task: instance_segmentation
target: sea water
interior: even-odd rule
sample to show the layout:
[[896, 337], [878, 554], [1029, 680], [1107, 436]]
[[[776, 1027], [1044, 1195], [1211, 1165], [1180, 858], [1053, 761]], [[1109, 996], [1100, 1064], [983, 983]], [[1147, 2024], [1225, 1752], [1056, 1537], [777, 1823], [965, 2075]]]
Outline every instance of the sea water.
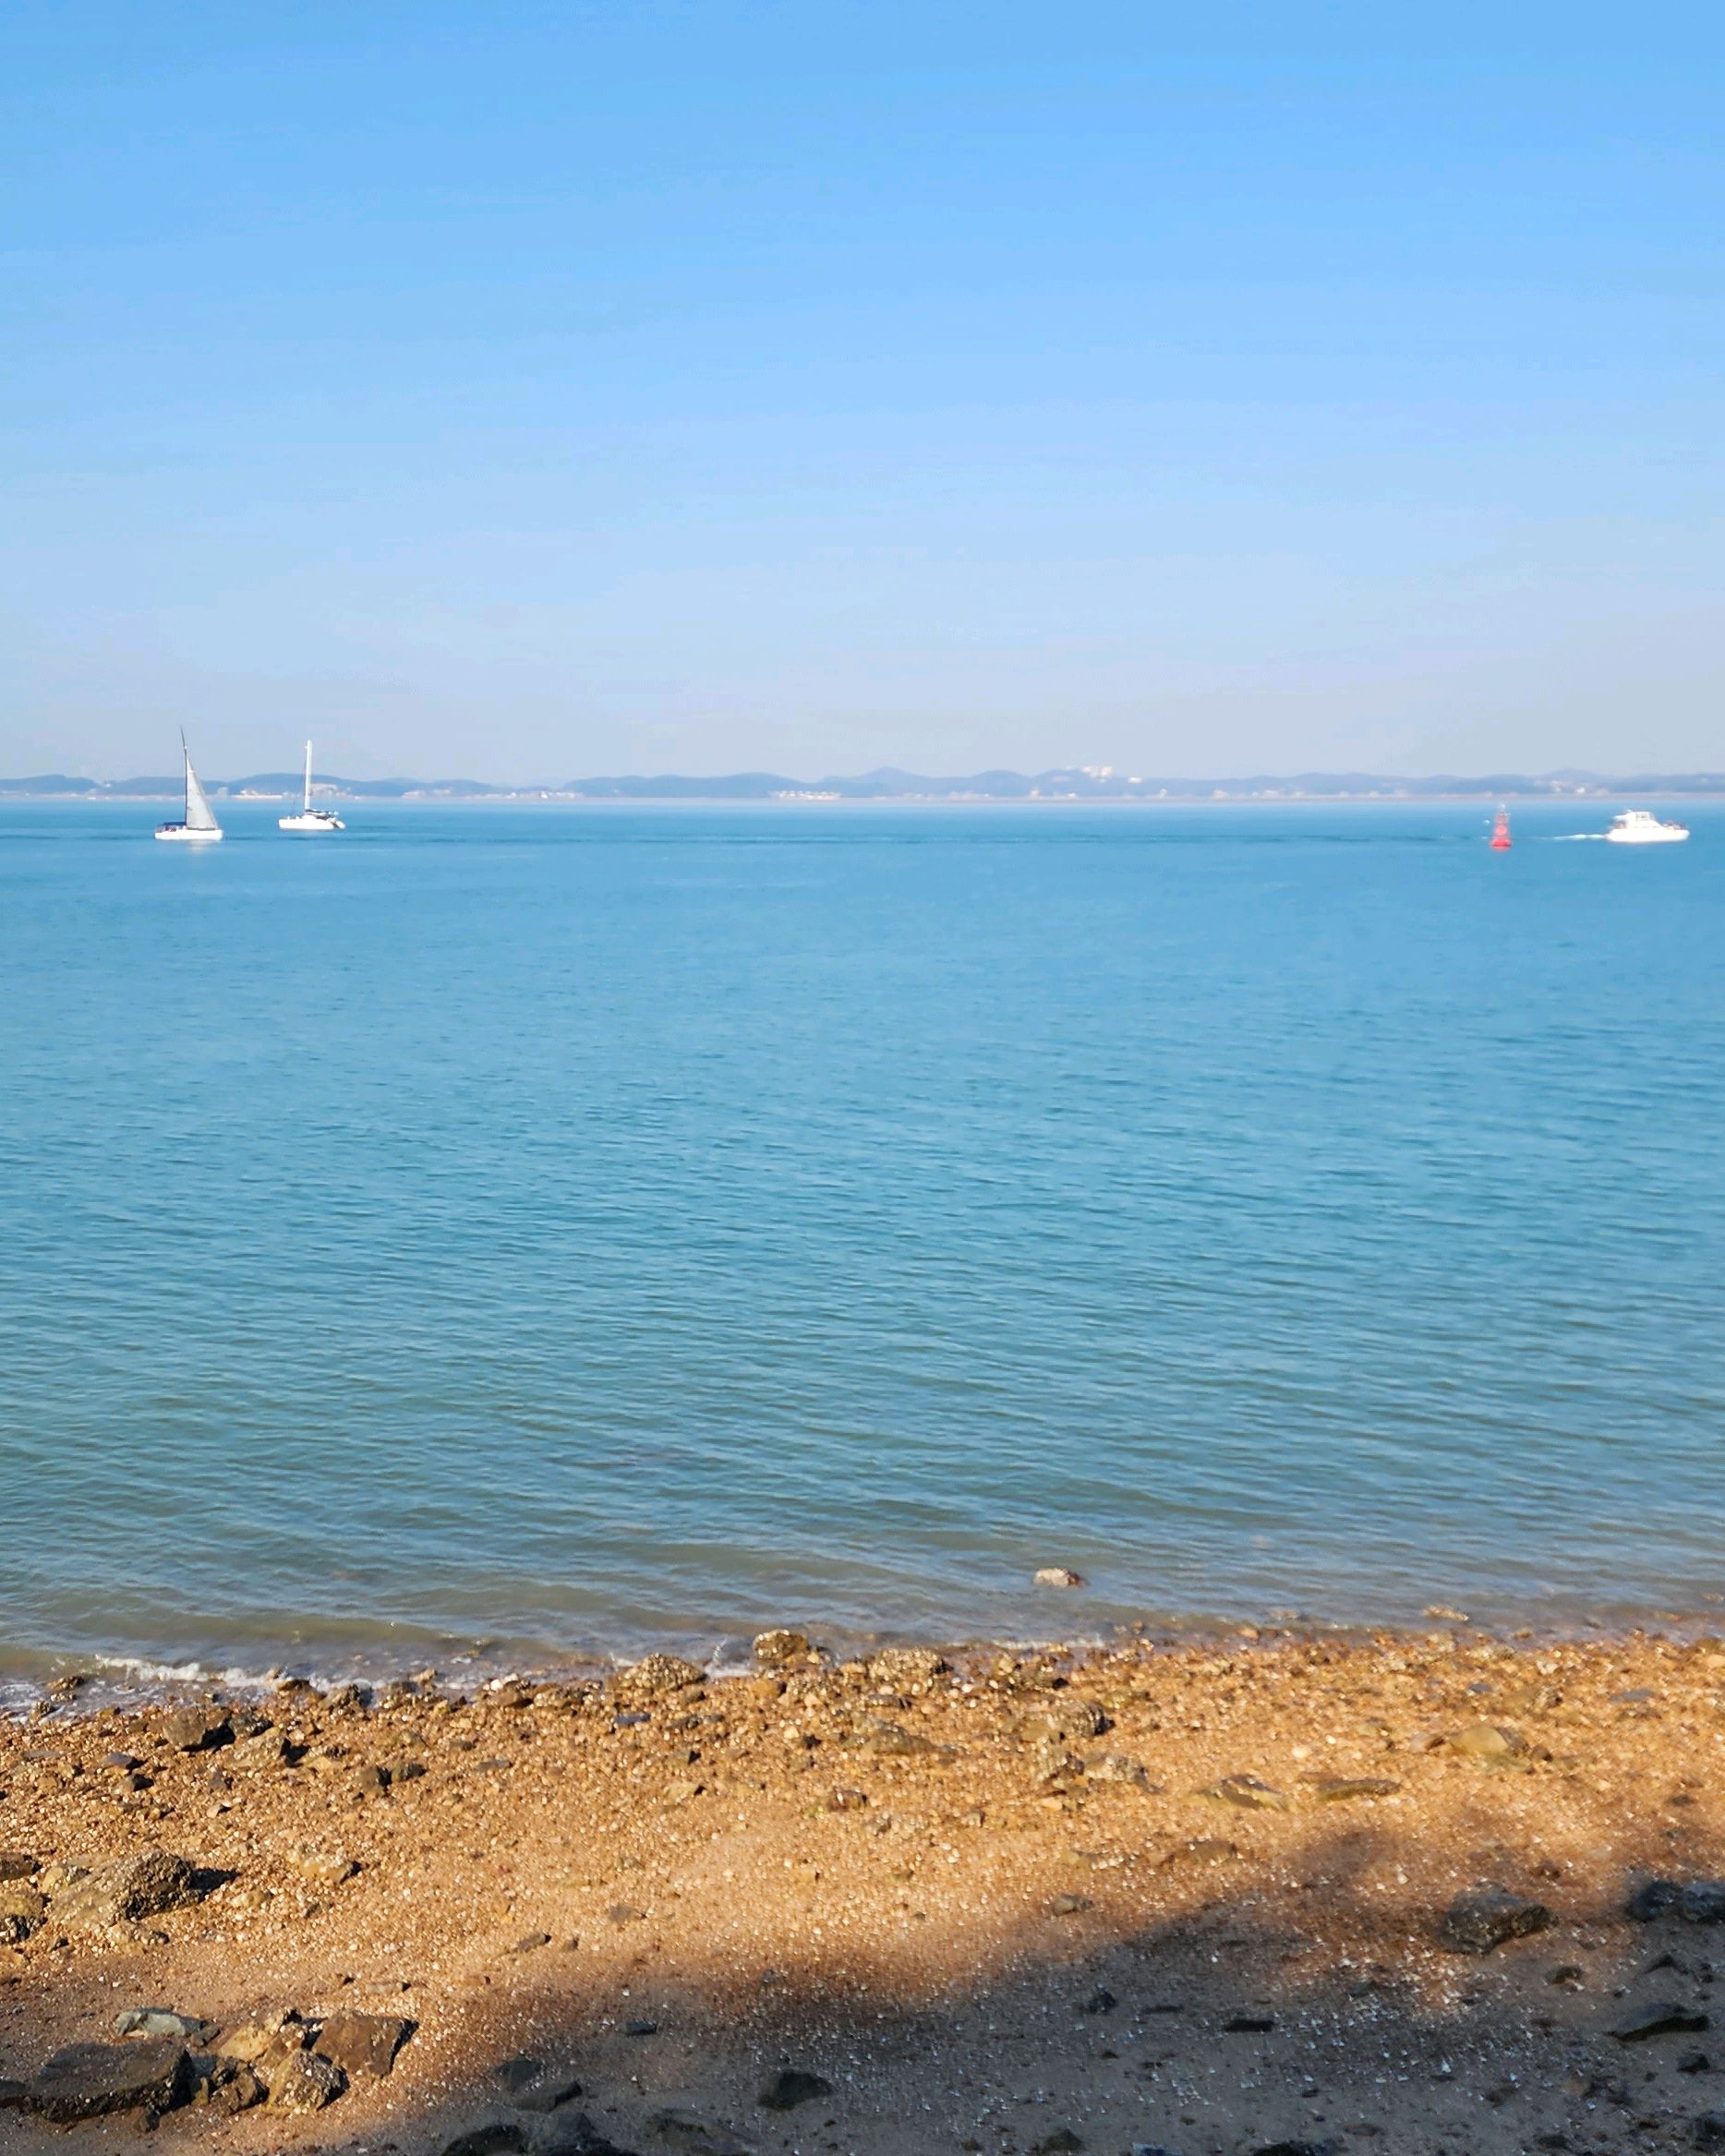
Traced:
[[[1502, 1624], [1705, 1615], [1725, 1587], [1725, 809], [1689, 806], [1691, 844], [1644, 851], [1559, 840], [1607, 823], [1607, 804], [1523, 807], [1506, 856], [1473, 805], [1049, 808], [356, 806], [340, 838], [282, 837], [272, 804], [224, 804], [227, 842], [207, 851], [153, 845], [151, 805], [0, 805], [0, 1645], [14, 1670], [64, 1660], [323, 1670], [696, 1648], [783, 1621], [837, 1639], [1080, 1636], [1133, 1621], [1416, 1621], [1434, 1604]], [[1045, 1565], [1076, 1569], [1082, 1590], [1033, 1587]]]

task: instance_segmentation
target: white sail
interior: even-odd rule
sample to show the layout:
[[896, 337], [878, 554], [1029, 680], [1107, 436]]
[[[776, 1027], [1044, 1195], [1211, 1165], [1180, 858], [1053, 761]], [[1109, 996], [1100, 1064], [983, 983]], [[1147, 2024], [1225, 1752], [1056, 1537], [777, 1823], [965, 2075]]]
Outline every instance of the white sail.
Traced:
[[188, 752], [185, 753], [185, 826], [189, 831], [213, 832], [220, 828], [194, 770]]

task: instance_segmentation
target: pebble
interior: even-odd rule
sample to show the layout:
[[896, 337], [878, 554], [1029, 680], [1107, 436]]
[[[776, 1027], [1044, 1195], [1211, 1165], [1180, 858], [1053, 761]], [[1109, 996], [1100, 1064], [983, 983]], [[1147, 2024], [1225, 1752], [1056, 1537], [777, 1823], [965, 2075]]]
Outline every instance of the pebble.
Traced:
[[1315, 1801], [1323, 1804], [1384, 1798], [1400, 1793], [1402, 1783], [1388, 1777], [1335, 1777], [1320, 1779], [1314, 1786]]
[[231, 1743], [234, 1732], [228, 1717], [219, 1711], [207, 1708], [187, 1706], [170, 1710], [163, 1716], [159, 1728], [163, 1740], [175, 1749], [186, 1752], [211, 1750]]
[[283, 2059], [273, 2074], [268, 2077], [270, 2109], [293, 2113], [310, 2113], [324, 2109], [345, 2091], [348, 2078], [341, 2066], [317, 2050], [299, 2049]]
[[567, 2066], [528, 2056], [516, 2056], [502, 2062], [493, 2068], [491, 2077], [515, 2108], [536, 2114], [548, 2114], [584, 2093], [580, 2080]]
[[1096, 1783], [1116, 1784], [1147, 1789], [1152, 1788], [1147, 1770], [1140, 1762], [1119, 1753], [1108, 1753], [1085, 1757], [1081, 1762], [1087, 1780]]
[[869, 1677], [880, 1687], [890, 1692], [912, 1692], [935, 1683], [949, 1670], [946, 1658], [930, 1648], [895, 1647], [881, 1650], [867, 1664]]
[[1459, 1894], [1446, 1910], [1439, 1925], [1439, 1939], [1453, 1952], [1484, 1955], [1508, 1941], [1543, 1930], [1550, 1921], [1550, 1911], [1543, 1903], [1497, 1887], [1487, 1887]]
[[613, 1691], [620, 1696], [651, 1696], [690, 1689], [705, 1682], [706, 1675], [700, 1668], [679, 1656], [656, 1653], [617, 1672], [612, 1680]]
[[1032, 1584], [1040, 1586], [1070, 1589], [1083, 1588], [1087, 1584], [1086, 1580], [1075, 1571], [1065, 1567], [1052, 1566], [1040, 1569], [1033, 1574]]
[[1522, 1753], [1527, 1748], [1518, 1732], [1511, 1728], [1479, 1721], [1466, 1726], [1449, 1736], [1446, 1741], [1451, 1752], [1482, 1765], [1501, 1765]]
[[1200, 1794], [1214, 1801], [1247, 1809], [1286, 1811], [1292, 1801], [1286, 1794], [1251, 1774], [1236, 1774], [1226, 1777], [1201, 1790]]
[[175, 2037], [188, 2043], [204, 2044], [216, 2033], [214, 2025], [204, 2019], [159, 2007], [124, 2009], [116, 2016], [114, 2025], [116, 2034], [122, 2037]]
[[774, 1628], [756, 1635], [753, 1642], [753, 1656], [757, 1664], [767, 1667], [806, 1658], [814, 1651], [806, 1634], [790, 1629]]
[[327, 1888], [340, 1884], [357, 1873], [359, 1867], [356, 1861], [341, 1852], [320, 1849], [310, 1844], [303, 1844], [287, 1859], [291, 1866], [302, 1878]]

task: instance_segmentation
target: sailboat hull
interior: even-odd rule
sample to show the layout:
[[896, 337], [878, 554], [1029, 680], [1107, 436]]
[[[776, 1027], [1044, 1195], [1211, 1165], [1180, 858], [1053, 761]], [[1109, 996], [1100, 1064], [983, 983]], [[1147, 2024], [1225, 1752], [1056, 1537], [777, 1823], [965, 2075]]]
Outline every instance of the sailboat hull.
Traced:
[[297, 814], [278, 818], [278, 827], [281, 831], [302, 834], [334, 833], [345, 829], [342, 820], [328, 811], [307, 811]]
[[182, 823], [167, 823], [157, 826], [154, 835], [157, 840], [199, 845], [220, 842], [224, 835], [220, 828], [204, 829], [191, 827]]

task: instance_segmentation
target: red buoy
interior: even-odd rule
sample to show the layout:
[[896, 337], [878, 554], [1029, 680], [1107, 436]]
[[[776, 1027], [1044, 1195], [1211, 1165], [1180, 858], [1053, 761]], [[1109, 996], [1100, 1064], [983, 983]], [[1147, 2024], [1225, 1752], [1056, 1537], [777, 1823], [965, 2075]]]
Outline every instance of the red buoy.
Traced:
[[1497, 813], [1490, 843], [1492, 849], [1504, 850], [1510, 849], [1513, 844], [1507, 810], [1501, 807]]

